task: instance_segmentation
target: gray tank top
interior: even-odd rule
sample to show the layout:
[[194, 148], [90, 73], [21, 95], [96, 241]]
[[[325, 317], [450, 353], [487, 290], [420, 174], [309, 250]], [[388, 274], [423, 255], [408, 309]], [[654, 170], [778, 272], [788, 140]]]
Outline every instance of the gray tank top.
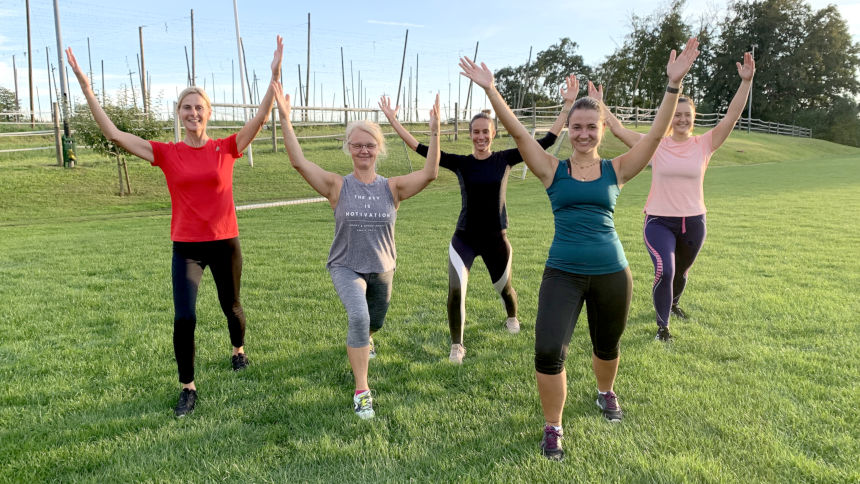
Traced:
[[359, 273], [381, 273], [395, 269], [396, 252], [394, 240], [394, 230], [396, 215], [393, 196], [390, 190], [387, 179], [379, 175], [371, 184], [364, 184], [350, 174], [343, 177], [343, 184], [337, 205], [334, 210], [335, 220], [335, 233], [326, 267], [343, 266]]

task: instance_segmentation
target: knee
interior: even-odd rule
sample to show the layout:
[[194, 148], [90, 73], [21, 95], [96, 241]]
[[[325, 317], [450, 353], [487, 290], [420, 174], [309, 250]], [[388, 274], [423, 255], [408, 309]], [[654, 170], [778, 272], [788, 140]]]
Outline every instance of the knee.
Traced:
[[462, 298], [462, 289], [458, 286], [449, 286], [448, 299], [449, 303], [454, 302], [458, 303]]
[[349, 347], [358, 348], [366, 346], [369, 344], [370, 320], [368, 313], [352, 313], [348, 315], [348, 325], [347, 344]]
[[564, 365], [566, 358], [566, 353], [564, 349], [554, 345], [545, 346], [536, 344], [535, 353], [535, 367], [536, 371], [543, 374], [552, 375], [560, 374], [564, 369]]
[[614, 347], [607, 348], [603, 348], [593, 347], [593, 352], [596, 357], [601, 360], [607, 361], [614, 360], [618, 358], [620, 353], [620, 343], [616, 343]]
[[384, 320], [379, 320], [381, 321], [371, 321], [369, 324], [369, 328], [370, 332], [376, 332], [380, 330], [384, 325]]

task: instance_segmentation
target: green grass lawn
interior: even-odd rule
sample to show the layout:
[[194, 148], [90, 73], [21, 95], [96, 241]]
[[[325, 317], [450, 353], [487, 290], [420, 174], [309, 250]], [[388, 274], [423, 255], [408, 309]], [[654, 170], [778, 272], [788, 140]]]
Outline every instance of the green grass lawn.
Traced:
[[[64, 481], [241, 481], [686, 482], [858, 482], [859, 422], [855, 409], [860, 379], [857, 288], [860, 284], [860, 151], [814, 140], [736, 133], [715, 156], [705, 182], [709, 234], [683, 299], [691, 320], [673, 322], [674, 344], [653, 342], [656, 327], [650, 299], [651, 263], [641, 240], [642, 209], [650, 180], [647, 171], [622, 189], [615, 220], [634, 275], [634, 297], [616, 387], [626, 418], [619, 426], [606, 423], [596, 406], [587, 329], [583, 316], [572, 339], [567, 367], [569, 388], [564, 415], [566, 461], [547, 462], [537, 451], [543, 422], [534, 379], [533, 334], [540, 277], [552, 237], [552, 216], [544, 189], [534, 177], [509, 182], [508, 206], [522, 333], [510, 336], [503, 328], [504, 311], [481, 262], [475, 261], [467, 300], [466, 359], [461, 367], [447, 363], [449, 344], [445, 310], [447, 249], [461, 203], [455, 178], [445, 170], [427, 190], [400, 205], [397, 228], [398, 267], [387, 324], [375, 338], [380, 354], [370, 365], [370, 383], [376, 394], [377, 419], [360, 422], [351, 410], [352, 378], [345, 353], [346, 317], [324, 267], [333, 230], [332, 211], [325, 202], [239, 212], [244, 260], [243, 301], [248, 319], [247, 349], [252, 365], [241, 374], [230, 371], [230, 342], [208, 272], [198, 300], [197, 377], [200, 400], [193, 415], [178, 421], [171, 416], [178, 392], [171, 340], [169, 201], [160, 170], [130, 161], [133, 196], [116, 197], [116, 165], [89, 154], [75, 171], [53, 167], [51, 157], [0, 160], [0, 331], [0, 482]], [[253, 170], [241, 159], [235, 168], [237, 204], [313, 195], [281, 156], [259, 149]], [[305, 145], [310, 158], [344, 174], [349, 160], [327, 141]], [[380, 171], [389, 176], [409, 169], [402, 145], [393, 143]], [[468, 142], [443, 142], [447, 151], [468, 153]], [[603, 155], [620, 153], [618, 141], [607, 139]], [[513, 146], [501, 138], [496, 148]]]

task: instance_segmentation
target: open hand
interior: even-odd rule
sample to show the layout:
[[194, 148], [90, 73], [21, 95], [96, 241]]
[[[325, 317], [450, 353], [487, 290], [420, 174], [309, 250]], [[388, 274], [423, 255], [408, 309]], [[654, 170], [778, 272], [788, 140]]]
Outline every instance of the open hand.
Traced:
[[279, 34], [276, 38], [276, 48], [274, 52], [274, 57], [271, 65], [272, 73], [272, 79], [276, 81], [280, 78], [280, 71], [283, 55], [283, 39]]
[[72, 69], [82, 87], [85, 86], [89, 86], [89, 81], [84, 73], [80, 67], [74, 55], [71, 47], [68, 47], [65, 52], [66, 52], [68, 63]]
[[562, 97], [565, 102], [573, 102], [576, 100], [579, 90], [579, 83], [578, 78], [573, 74], [571, 74], [565, 78], [565, 85], [561, 86], [559, 90]]
[[743, 66], [740, 62], [736, 63], [739, 75], [743, 81], [749, 81], [753, 78], [755, 71], [755, 62], [750, 52], [745, 52], [743, 59]]
[[691, 36], [681, 54], [676, 56], [676, 52], [674, 49], [670, 52], [670, 56], [666, 71], [670, 82], [680, 83], [689, 70], [699, 53], [697, 48], [699, 44], [697, 38]]
[[434, 106], [430, 109], [430, 118], [429, 122], [430, 130], [432, 135], [437, 135], [440, 130], [440, 100], [438, 92], [435, 98]]
[[467, 57], [462, 57], [460, 60], [459, 65], [462, 70], [461, 74], [470, 79], [484, 89], [488, 89], [493, 85], [494, 79], [493, 73], [487, 67], [483, 62], [479, 65], [474, 62]]
[[286, 96], [283, 92], [282, 86], [279, 81], [272, 81], [272, 89], [282, 118], [289, 119], [290, 111], [291, 111], [290, 98], [288, 94]]
[[383, 95], [380, 99], [378, 104], [381, 110], [389, 121], [395, 120], [400, 107], [399, 105], [394, 108], [391, 107], [391, 99], [387, 96]]
[[593, 98], [599, 101], [603, 102], [603, 88], [601, 84], [595, 87], [592, 81], [588, 81], [588, 87], [587, 85], [588, 92], [588, 96]]

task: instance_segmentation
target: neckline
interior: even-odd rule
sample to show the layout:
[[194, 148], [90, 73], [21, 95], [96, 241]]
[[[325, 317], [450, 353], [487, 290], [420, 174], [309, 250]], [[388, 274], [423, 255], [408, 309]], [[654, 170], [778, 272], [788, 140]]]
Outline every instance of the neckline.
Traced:
[[572, 176], [572, 168], [571, 163], [569, 158], [564, 160], [567, 165], [566, 171], [570, 179], [580, 183], [588, 183], [600, 180], [604, 175], [603, 167], [603, 163], [604, 159], [600, 158], [597, 164], [599, 167], [599, 177], [589, 180], [582, 180]]

